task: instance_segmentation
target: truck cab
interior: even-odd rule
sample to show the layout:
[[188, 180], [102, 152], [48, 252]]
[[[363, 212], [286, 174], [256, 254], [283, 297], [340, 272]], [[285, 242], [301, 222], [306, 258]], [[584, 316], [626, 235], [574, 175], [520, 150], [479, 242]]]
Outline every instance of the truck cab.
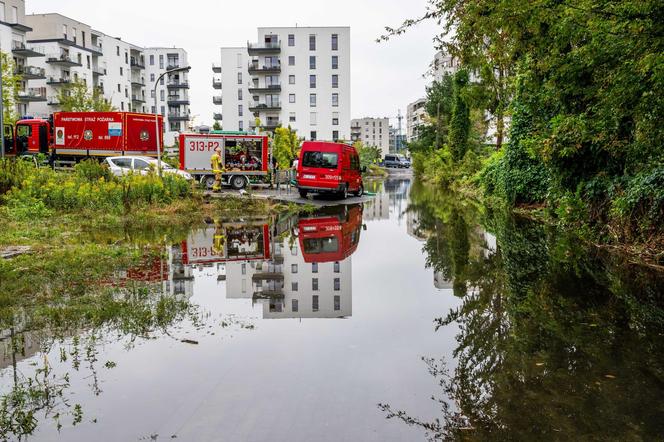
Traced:
[[48, 120], [40, 119], [25, 119], [17, 122], [15, 126], [7, 124], [3, 127], [3, 132], [5, 143], [5, 153], [12, 155], [38, 154], [39, 153], [48, 154], [51, 141], [51, 125]]

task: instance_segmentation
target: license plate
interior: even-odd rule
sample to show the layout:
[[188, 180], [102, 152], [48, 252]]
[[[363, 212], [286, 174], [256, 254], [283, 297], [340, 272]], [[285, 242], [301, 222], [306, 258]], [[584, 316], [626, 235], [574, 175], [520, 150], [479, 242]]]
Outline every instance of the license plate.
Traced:
[[315, 175], [308, 175], [306, 174], [302, 176], [304, 177], [302, 178], [307, 179], [315, 179]]

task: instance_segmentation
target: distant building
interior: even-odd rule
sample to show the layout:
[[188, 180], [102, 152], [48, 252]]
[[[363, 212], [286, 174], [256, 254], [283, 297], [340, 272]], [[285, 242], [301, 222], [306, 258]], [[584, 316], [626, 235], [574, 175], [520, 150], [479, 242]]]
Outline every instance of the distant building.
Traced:
[[425, 123], [427, 115], [425, 107], [426, 103], [426, 98], [421, 98], [409, 104], [407, 108], [407, 142], [413, 142], [419, 138], [420, 129]]
[[390, 126], [388, 118], [378, 118], [367, 117], [358, 119], [352, 119], [350, 131], [352, 141], [360, 141], [367, 146], [373, 146], [379, 148], [383, 157], [390, 152], [389, 137]]
[[406, 134], [399, 134], [399, 128], [390, 127], [389, 132], [389, 153], [399, 153], [405, 150], [407, 138]]
[[445, 75], [454, 75], [458, 70], [460, 66], [459, 60], [455, 58], [443, 51], [440, 51], [435, 54], [434, 59], [431, 66], [431, 72], [434, 81], [441, 81]]

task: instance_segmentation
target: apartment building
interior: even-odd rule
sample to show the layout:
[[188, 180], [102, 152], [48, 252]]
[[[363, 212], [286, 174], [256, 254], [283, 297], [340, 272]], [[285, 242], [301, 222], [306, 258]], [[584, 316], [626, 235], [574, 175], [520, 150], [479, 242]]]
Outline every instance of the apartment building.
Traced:
[[435, 55], [431, 67], [431, 73], [434, 81], [441, 81], [445, 75], [453, 75], [460, 69], [460, 61], [456, 58], [451, 56], [444, 51], [438, 51]]
[[183, 48], [148, 48], [144, 50], [147, 63], [145, 71], [148, 81], [150, 113], [159, 113], [164, 116], [165, 126], [165, 145], [172, 145], [179, 133], [187, 130], [189, 125], [190, 117], [189, 81], [187, 72], [177, 72], [166, 75], [159, 80], [156, 93], [157, 101], [157, 109], [154, 105], [154, 85], [161, 75], [170, 70], [188, 67], [188, 54]]
[[47, 99], [45, 89], [42, 84], [37, 84], [37, 80], [46, 80], [46, 72], [36, 60], [45, 58], [44, 52], [38, 51], [29, 47], [27, 43], [26, 34], [32, 30], [26, 21], [25, 6], [25, 0], [1, 0], [0, 5], [0, 50], [12, 58], [14, 65], [14, 73], [20, 76], [19, 90], [15, 92], [18, 98], [11, 97], [10, 102], [19, 116], [28, 115], [28, 107], [30, 103], [45, 103]]
[[[54, 112], [61, 110], [58, 98], [63, 87], [79, 80], [85, 83], [90, 91], [97, 90], [119, 111], [150, 112], [156, 108], [152, 103], [150, 78], [158, 78], [168, 67], [186, 65], [187, 59], [186, 50], [175, 48], [144, 48], [127, 42], [94, 29], [84, 23], [56, 13], [24, 15], [24, 2], [12, 0], [15, 6], [0, 1], [0, 8], [6, 16], [9, 7], [21, 24], [15, 25], [0, 25], [0, 32], [6, 33], [5, 28], [12, 29], [11, 37], [2, 34], [2, 42], [11, 41], [16, 66], [23, 79], [17, 107], [19, 114], [45, 118]], [[158, 106], [158, 111], [165, 116], [165, 141], [167, 145], [173, 144], [178, 132], [186, 130], [189, 117], [188, 83], [185, 74], [168, 75], [159, 86], [158, 96], [164, 95], [164, 106]], [[163, 65], [156, 62], [151, 67], [147, 63], [148, 53], [156, 60], [164, 59]]]
[[389, 137], [390, 126], [388, 118], [380, 118], [364, 117], [366, 118], [355, 119], [351, 120], [351, 141], [360, 141], [367, 146], [373, 146], [379, 148], [383, 157], [390, 152]]
[[412, 142], [418, 139], [419, 135], [419, 128], [425, 124], [427, 116], [425, 107], [426, 103], [426, 98], [421, 98], [407, 105], [407, 114], [406, 118], [407, 122], [407, 141]]
[[399, 153], [406, 149], [406, 135], [400, 133], [400, 128], [390, 127], [389, 134], [389, 149], [390, 153]]
[[[350, 139], [350, 27], [267, 27], [258, 29], [258, 42], [249, 42], [246, 48], [221, 48], [221, 65], [213, 65], [213, 87], [222, 92], [213, 97], [214, 103], [222, 106], [214, 116], [217, 121], [223, 121], [223, 128], [229, 130], [253, 130], [258, 129], [270, 131], [280, 126], [291, 126], [301, 137], [311, 140], [335, 140]], [[245, 62], [246, 53], [246, 68], [240, 65]]]

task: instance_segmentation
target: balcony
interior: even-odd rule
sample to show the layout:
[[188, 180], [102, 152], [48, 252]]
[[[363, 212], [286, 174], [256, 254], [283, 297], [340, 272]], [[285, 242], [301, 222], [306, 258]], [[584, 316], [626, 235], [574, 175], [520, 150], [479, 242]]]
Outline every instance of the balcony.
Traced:
[[59, 106], [60, 104], [60, 102], [58, 98], [54, 96], [50, 97], [48, 97], [47, 104], [49, 106]]
[[71, 83], [71, 78], [68, 77], [64, 78], [49, 77], [46, 82], [47, 85], [55, 86], [59, 86], [66, 85]]
[[186, 97], [182, 97], [174, 95], [169, 95], [167, 98], [167, 103], [170, 107], [170, 105], [176, 106], [183, 105], [189, 105], [190, 101]]
[[23, 66], [17, 68], [14, 73], [20, 76], [25, 80], [41, 79], [45, 79], [46, 77], [44, 68], [37, 67], [33, 66]]
[[281, 46], [280, 42], [265, 42], [261, 43], [248, 43], [248, 53], [251, 57], [253, 55], [276, 54], [281, 52]]
[[280, 92], [281, 90], [281, 86], [280, 84], [276, 84], [274, 85], [267, 85], [260, 87], [256, 86], [248, 88], [249, 92], [253, 94], [258, 93], [273, 93]]
[[212, 69], [213, 73], [221, 73], [222, 71], [222, 70], [221, 66], [216, 64], [212, 64]]
[[249, 63], [248, 70], [249, 74], [252, 75], [281, 73], [281, 67], [280, 63], [263, 65], [253, 62]]
[[180, 66], [179, 62], [173, 62], [169, 61], [167, 65], [166, 71], [167, 70], [172, 70], [180, 68]]
[[190, 117], [189, 116], [188, 114], [176, 113], [168, 113], [168, 117], [169, 121], [188, 121]]
[[24, 42], [16, 40], [12, 40], [12, 53], [15, 55], [25, 57], [41, 57], [45, 55], [31, 48], [28, 48]]
[[91, 49], [95, 52], [100, 53], [98, 54], [103, 54], [103, 49], [101, 45], [102, 44], [94, 43], [95, 42], [91, 43], [90, 48]]
[[213, 115], [213, 119], [216, 121], [222, 121], [222, 114], [220, 113], [214, 113]]
[[222, 96], [213, 96], [213, 104], [218, 105], [222, 105]]
[[222, 89], [222, 84], [221, 80], [215, 79], [213, 79], [212, 84], [213, 88], [218, 90]]
[[95, 66], [93, 64], [92, 71], [93, 76], [102, 76], [107, 75], [107, 69], [105, 64], [100, 66], [99, 65]]
[[279, 111], [281, 110], [281, 106], [279, 102], [265, 103], [255, 103], [254, 101], [254, 103], [250, 105], [249, 109], [251, 112], [272, 111]]
[[39, 88], [29, 88], [26, 90], [18, 92], [18, 101], [25, 102], [42, 102], [47, 101], [46, 92], [46, 87], [41, 87]]
[[134, 87], [144, 87], [146, 86], [145, 81], [144, 79], [132, 79], [131, 81], [131, 85]]
[[136, 95], [133, 94], [132, 97], [132, 102], [139, 103], [145, 103], [146, 101], [144, 96]]
[[250, 129], [254, 130], [256, 127], [259, 127], [265, 130], [273, 130], [279, 127], [282, 125], [281, 121], [274, 119], [268, 119], [267, 121], [259, 126], [256, 126], [253, 122], [250, 125]]
[[145, 66], [144, 61], [139, 60], [134, 58], [131, 58], [130, 63], [130, 67], [133, 69], [145, 69]]
[[189, 89], [189, 83], [185, 81], [169, 81], [167, 84], [167, 88], [170, 89]]
[[77, 62], [70, 58], [68, 54], [62, 54], [55, 56], [48, 56], [46, 62], [47, 63], [67, 67], [82, 67], [82, 64]]

